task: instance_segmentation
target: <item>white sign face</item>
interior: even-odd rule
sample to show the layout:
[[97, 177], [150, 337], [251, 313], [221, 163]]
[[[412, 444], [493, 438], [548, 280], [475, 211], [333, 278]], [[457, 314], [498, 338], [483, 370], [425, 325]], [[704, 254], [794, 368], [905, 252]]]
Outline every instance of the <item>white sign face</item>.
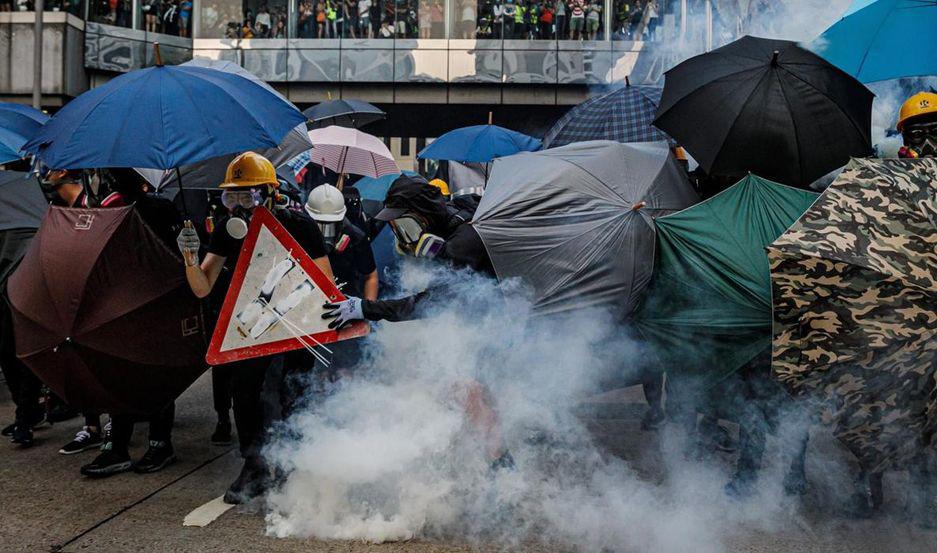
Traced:
[[248, 347], [253, 347], [293, 339], [301, 339], [311, 346], [317, 345], [310, 335], [329, 331], [328, 321], [322, 319], [323, 305], [330, 300], [288, 250], [264, 224], [260, 228], [255, 246], [220, 347], [221, 352]]

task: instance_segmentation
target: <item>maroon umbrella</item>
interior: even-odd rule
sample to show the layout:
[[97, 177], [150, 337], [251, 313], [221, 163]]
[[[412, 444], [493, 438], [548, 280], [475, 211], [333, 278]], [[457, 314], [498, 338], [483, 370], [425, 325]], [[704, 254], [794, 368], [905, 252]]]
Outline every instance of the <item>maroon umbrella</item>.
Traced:
[[187, 287], [181, 259], [156, 237], [132, 207], [99, 209], [73, 209], [52, 207], [45, 219], [21, 264], [9, 280], [9, 295], [13, 312], [17, 355], [53, 390], [72, 406], [86, 411], [143, 414], [154, 411], [179, 396], [204, 370], [205, 337], [200, 303]]

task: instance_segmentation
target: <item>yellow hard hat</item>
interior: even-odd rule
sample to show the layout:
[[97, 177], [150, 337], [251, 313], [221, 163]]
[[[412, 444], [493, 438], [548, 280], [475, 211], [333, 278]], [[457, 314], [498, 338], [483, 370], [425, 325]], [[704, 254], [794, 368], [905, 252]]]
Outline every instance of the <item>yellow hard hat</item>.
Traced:
[[901, 108], [899, 118], [897, 125], [897, 130], [901, 132], [905, 123], [911, 119], [925, 115], [932, 114], [937, 114], [937, 94], [929, 92], [922, 92], [912, 96], [905, 102]]
[[430, 181], [429, 180], [429, 184], [439, 189], [444, 196], [450, 196], [450, 191], [448, 185], [445, 181], [439, 178], [437, 178]]
[[270, 161], [263, 156], [249, 151], [238, 156], [229, 163], [226, 171], [225, 180], [219, 187], [224, 188], [236, 188], [253, 187], [267, 185], [278, 187], [278, 182], [275, 169]]

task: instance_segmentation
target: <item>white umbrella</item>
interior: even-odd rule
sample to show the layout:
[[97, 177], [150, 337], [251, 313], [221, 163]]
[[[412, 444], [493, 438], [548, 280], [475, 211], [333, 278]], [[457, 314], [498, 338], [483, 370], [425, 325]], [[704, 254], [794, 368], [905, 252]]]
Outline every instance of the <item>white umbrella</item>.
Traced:
[[325, 128], [310, 130], [308, 134], [313, 146], [309, 153], [310, 161], [332, 170], [340, 175], [339, 188], [343, 174], [354, 174], [376, 178], [401, 172], [387, 146], [378, 138], [355, 129], [337, 126], [330, 126]]

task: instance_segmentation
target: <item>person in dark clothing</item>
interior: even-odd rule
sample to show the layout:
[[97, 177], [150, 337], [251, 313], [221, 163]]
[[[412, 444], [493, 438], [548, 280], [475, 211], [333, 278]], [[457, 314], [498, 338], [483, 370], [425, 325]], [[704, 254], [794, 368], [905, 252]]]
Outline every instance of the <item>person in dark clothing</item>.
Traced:
[[[344, 294], [369, 300], [376, 300], [378, 296], [379, 280], [377, 268], [361, 210], [360, 196], [355, 188], [347, 187], [342, 190], [329, 184], [323, 184], [313, 189], [306, 200], [305, 210], [316, 223], [323, 235], [329, 254], [329, 260], [337, 282]], [[331, 359], [327, 369], [315, 373], [312, 389], [323, 390], [353, 368], [361, 358], [361, 342], [357, 340], [347, 340], [330, 345]], [[296, 351], [289, 354], [285, 369], [290, 381], [302, 382], [309, 373], [308, 368], [315, 366], [315, 359], [305, 351]], [[295, 391], [283, 407], [285, 412], [290, 412], [302, 386], [294, 384], [291, 388]]]
[[[439, 190], [421, 177], [403, 175], [392, 184], [385, 200], [385, 207], [375, 218], [389, 223], [397, 239], [397, 245], [401, 252], [415, 257], [439, 259], [457, 268], [467, 268], [495, 279], [494, 267], [481, 239], [470, 223], [477, 201], [469, 195], [456, 202], [447, 202]], [[433, 287], [408, 297], [391, 300], [364, 300], [354, 297], [337, 304], [329, 304], [329, 310], [322, 317], [331, 318], [337, 328], [357, 319], [399, 321], [409, 320], [420, 316], [418, 306], [430, 298], [446, 296], [444, 287]]]
[[[415, 257], [440, 259], [456, 268], [467, 268], [491, 278], [496, 277], [492, 262], [479, 235], [470, 224], [477, 202], [476, 198], [466, 197], [460, 202], [450, 203], [445, 200], [440, 190], [421, 177], [402, 175], [390, 186], [384, 203], [385, 207], [376, 217], [391, 224], [401, 253]], [[425, 314], [423, 306], [445, 301], [449, 293], [445, 286], [437, 285], [405, 298], [390, 300], [373, 300], [351, 297], [340, 303], [326, 303], [323, 318], [332, 320], [329, 328], [340, 328], [356, 320], [370, 320], [405, 321], [419, 318]], [[484, 438], [487, 451], [493, 467], [513, 467], [513, 459], [501, 440], [497, 415], [491, 403], [489, 391], [480, 382], [470, 381], [456, 384], [458, 395], [470, 423]]]
[[22, 259], [37, 229], [9, 229], [0, 233], [0, 292], [3, 296], [0, 300], [0, 366], [15, 405], [14, 423], [3, 429], [3, 435], [10, 437], [12, 442], [22, 447], [30, 447], [33, 442], [32, 429], [43, 421], [44, 414], [39, 402], [42, 384], [32, 371], [17, 358], [15, 351], [14, 333], [12, 315], [7, 296], [6, 284], [7, 280]]
[[[247, 231], [247, 223], [256, 207], [262, 205], [273, 208], [279, 184], [272, 164], [265, 157], [248, 151], [234, 159], [229, 165], [222, 188], [222, 201], [229, 212], [228, 217], [219, 221], [211, 237], [205, 258], [199, 262], [200, 239], [195, 229], [188, 225], [182, 229], [177, 239], [177, 244], [186, 262], [186, 276], [193, 293], [200, 298], [211, 297], [214, 305], [220, 308], [239, 256], [242, 243]], [[263, 493], [268, 485], [269, 472], [260, 454], [264, 427], [263, 384], [268, 370], [275, 359], [270, 357], [262, 357], [227, 364], [231, 375], [232, 397], [240, 451], [245, 463], [238, 477], [225, 493], [224, 501], [230, 504], [242, 503]], [[319, 269], [332, 280], [333, 276], [322, 235], [315, 223], [304, 214], [283, 209], [272, 209], [275, 217], [300, 244]]]
[[[108, 476], [129, 470], [139, 473], [149, 473], [161, 470], [176, 460], [175, 452], [171, 440], [171, 433], [174, 422], [175, 405], [171, 402], [148, 417], [139, 417], [123, 413], [111, 413], [111, 433], [104, 442], [101, 454], [90, 463], [81, 467], [81, 474], [92, 477]], [[171, 248], [182, 225], [178, 213], [170, 200], [148, 194], [150, 185], [133, 171], [114, 169], [100, 172], [101, 183], [98, 195], [101, 199], [101, 207], [121, 207], [132, 205], [144, 222], [164, 244]], [[132, 462], [129, 453], [129, 445], [135, 422], [148, 421], [148, 449], [140, 460]], [[82, 436], [76, 435], [76, 442]], [[69, 444], [63, 450], [69, 449]]]

